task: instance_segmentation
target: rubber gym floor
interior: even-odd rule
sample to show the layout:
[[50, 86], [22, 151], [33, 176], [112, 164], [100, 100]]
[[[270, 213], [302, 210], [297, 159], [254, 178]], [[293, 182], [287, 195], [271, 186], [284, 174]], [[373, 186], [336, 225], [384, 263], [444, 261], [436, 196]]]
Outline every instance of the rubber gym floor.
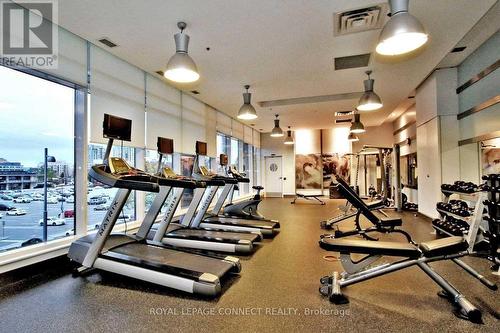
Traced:
[[[344, 291], [351, 303], [336, 307], [318, 293], [319, 278], [341, 268], [339, 263], [326, 261], [323, 256], [328, 253], [318, 247], [319, 236], [327, 231], [319, 228], [319, 221], [338, 214], [337, 206], [343, 204], [343, 200], [327, 200], [327, 205], [323, 206], [299, 200], [294, 206], [290, 204], [291, 198], [263, 200], [260, 208], [263, 214], [281, 220], [281, 232], [272, 240], [265, 240], [253, 255], [242, 258], [242, 273], [226, 282], [223, 293], [218, 299], [202, 299], [135, 280], [107, 273], [96, 273], [83, 277], [74, 278], [71, 274], [72, 266], [65, 258], [59, 258], [0, 276], [0, 332], [31, 332], [35, 331], [56, 332], [159, 332], [170, 331], [193, 332], [268, 332], [272, 331], [315, 332], [430, 332], [500, 332], [500, 297], [470, 277], [451, 262], [440, 262], [431, 264], [436, 271], [445, 277], [482, 311], [484, 324], [478, 325], [454, 317], [451, 303], [435, 295], [440, 289], [418, 268], [407, 269], [348, 287]], [[404, 228], [418, 241], [434, 239], [430, 220], [403, 212]], [[489, 263], [476, 258], [468, 258], [464, 260], [499, 285], [500, 279], [489, 272]], [[381, 235], [384, 240], [404, 240], [399, 235]], [[353, 226], [351, 221], [341, 223], [341, 230], [348, 230]]]

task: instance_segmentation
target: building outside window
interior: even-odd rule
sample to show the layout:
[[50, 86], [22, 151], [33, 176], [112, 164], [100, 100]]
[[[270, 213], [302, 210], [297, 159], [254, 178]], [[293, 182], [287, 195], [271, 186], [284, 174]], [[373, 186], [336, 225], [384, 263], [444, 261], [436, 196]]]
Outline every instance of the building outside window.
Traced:
[[[75, 199], [74, 180], [74, 129], [75, 107], [75, 89], [42, 78], [5, 67], [0, 66], [0, 138], [0, 251], [4, 251], [43, 242], [43, 212], [44, 200], [47, 199], [49, 221], [48, 226], [47, 240], [73, 235], [75, 219], [74, 206]], [[48, 164], [48, 196], [44, 197], [44, 148], [48, 148], [49, 155], [55, 157], [56, 162]]]

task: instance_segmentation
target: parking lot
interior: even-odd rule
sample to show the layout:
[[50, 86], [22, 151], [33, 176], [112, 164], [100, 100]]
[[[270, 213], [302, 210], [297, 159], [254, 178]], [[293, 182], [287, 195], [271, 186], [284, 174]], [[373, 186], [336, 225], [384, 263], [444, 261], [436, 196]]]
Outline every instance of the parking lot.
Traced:
[[[38, 225], [43, 216], [43, 201], [32, 201], [28, 203], [16, 203], [11, 200], [4, 200], [0, 199], [0, 204], [11, 206], [26, 211], [26, 215], [14, 216], [7, 215], [7, 211], [0, 211], [2, 218], [0, 218], [0, 252], [10, 249], [20, 247], [24, 241], [37, 238], [43, 239], [43, 226]], [[74, 234], [74, 217], [64, 218], [65, 225], [48, 226], [48, 240], [52, 240]], [[88, 205], [88, 229], [92, 230], [99, 226], [107, 210], [94, 210], [99, 205]], [[48, 204], [48, 217], [55, 217], [62, 216], [61, 213], [69, 210], [74, 211], [74, 203], [61, 201], [56, 203]], [[101, 196], [106, 200], [103, 206], [108, 205], [115, 193], [116, 189], [97, 189], [94, 194], [90, 192], [89, 197]], [[43, 194], [43, 189], [23, 191], [23, 195], [32, 196], [39, 194]], [[124, 213], [129, 221], [134, 215], [133, 207], [126, 206]]]

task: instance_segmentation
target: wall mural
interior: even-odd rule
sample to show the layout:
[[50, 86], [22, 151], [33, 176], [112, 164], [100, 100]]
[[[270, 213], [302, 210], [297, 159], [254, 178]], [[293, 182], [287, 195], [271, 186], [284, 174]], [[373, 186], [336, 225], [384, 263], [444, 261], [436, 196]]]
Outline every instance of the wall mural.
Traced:
[[337, 153], [328, 153], [322, 155], [323, 175], [323, 189], [328, 189], [332, 182], [336, 182], [334, 176], [339, 175], [345, 180], [349, 183], [350, 172], [349, 159], [347, 155], [341, 155]]
[[322, 162], [320, 154], [296, 154], [295, 157], [295, 165], [296, 173], [295, 171], [296, 181], [296, 189], [322, 189]]
[[494, 144], [489, 144], [485, 142], [481, 148], [481, 159], [482, 175], [486, 175], [496, 173], [496, 174], [500, 173], [500, 148]]

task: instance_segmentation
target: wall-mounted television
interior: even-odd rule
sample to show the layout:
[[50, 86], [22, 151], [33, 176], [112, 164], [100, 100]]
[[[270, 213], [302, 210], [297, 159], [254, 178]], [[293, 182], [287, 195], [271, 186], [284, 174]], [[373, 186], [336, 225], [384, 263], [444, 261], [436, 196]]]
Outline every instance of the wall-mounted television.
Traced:
[[107, 114], [104, 114], [103, 129], [103, 135], [105, 138], [109, 138], [121, 140], [126, 141], [131, 141], [131, 133], [132, 121], [129, 119], [119, 117]]
[[225, 154], [220, 154], [219, 161], [221, 166], [225, 166], [228, 165], [228, 156]]
[[173, 154], [174, 152], [173, 139], [158, 137], [157, 145], [158, 151], [159, 153], [164, 154]]
[[206, 142], [196, 141], [196, 154], [199, 155], [206, 156], [207, 154], [207, 146]]

